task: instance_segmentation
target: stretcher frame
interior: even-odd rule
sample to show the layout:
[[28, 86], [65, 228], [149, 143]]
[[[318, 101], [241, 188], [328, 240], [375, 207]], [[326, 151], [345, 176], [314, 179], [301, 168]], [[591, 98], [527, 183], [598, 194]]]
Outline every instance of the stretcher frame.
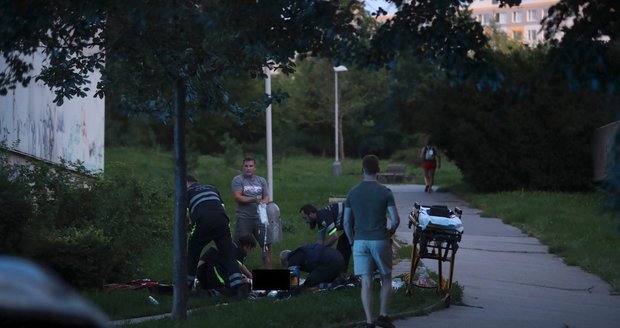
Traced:
[[[438, 270], [438, 282], [436, 288], [437, 293], [443, 294], [443, 300], [446, 307], [449, 307], [451, 299], [450, 290], [452, 286], [454, 269], [455, 257], [458, 248], [458, 244], [461, 240], [462, 232], [440, 226], [428, 224], [425, 229], [420, 228], [419, 217], [420, 207], [432, 207], [430, 206], [421, 205], [416, 202], [413, 210], [409, 215], [409, 227], [413, 229], [413, 247], [411, 255], [411, 264], [406, 291], [406, 295], [411, 295], [412, 291], [414, 274], [422, 258], [437, 260]], [[444, 279], [443, 262], [448, 262], [450, 266], [449, 271], [448, 280]], [[455, 208], [453, 212], [460, 219], [462, 212], [459, 208]]]

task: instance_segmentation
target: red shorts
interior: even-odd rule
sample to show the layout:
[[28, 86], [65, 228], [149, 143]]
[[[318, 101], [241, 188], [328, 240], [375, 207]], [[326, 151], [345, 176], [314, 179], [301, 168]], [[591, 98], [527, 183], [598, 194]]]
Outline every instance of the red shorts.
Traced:
[[429, 170], [433, 170], [436, 169], [436, 161], [434, 160], [424, 160], [421, 165], [421, 166], [425, 171]]

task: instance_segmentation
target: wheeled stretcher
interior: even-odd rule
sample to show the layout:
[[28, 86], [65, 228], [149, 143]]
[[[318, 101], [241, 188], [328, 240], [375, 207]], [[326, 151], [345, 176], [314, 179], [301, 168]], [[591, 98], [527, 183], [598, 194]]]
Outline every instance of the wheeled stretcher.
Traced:
[[[413, 284], [413, 277], [421, 259], [433, 259], [437, 260], [438, 270], [438, 281], [436, 289], [438, 293], [442, 293], [446, 307], [450, 306], [450, 290], [452, 285], [454, 268], [455, 256], [459, 246], [464, 229], [461, 221], [462, 210], [457, 207], [452, 210], [445, 206], [437, 205], [429, 206], [421, 205], [416, 202], [412, 211], [409, 215], [409, 228], [413, 230], [413, 247], [411, 255], [411, 266], [408, 279], [406, 294], [411, 295]], [[448, 279], [444, 280], [443, 262], [448, 262], [450, 266]]]

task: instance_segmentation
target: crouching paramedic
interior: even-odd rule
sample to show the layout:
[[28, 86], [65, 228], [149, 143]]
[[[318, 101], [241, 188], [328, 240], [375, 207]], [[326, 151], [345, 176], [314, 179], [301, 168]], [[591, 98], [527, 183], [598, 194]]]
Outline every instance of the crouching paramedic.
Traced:
[[310, 229], [315, 229], [318, 225], [318, 230], [317, 243], [330, 247], [337, 241], [336, 248], [343, 256], [345, 266], [344, 271], [345, 273], [349, 265], [350, 258], [352, 253], [348, 239], [343, 230], [343, 224], [344, 203], [337, 202], [317, 210], [317, 208], [311, 204], [306, 204], [301, 207], [299, 211], [304, 221], [309, 225]]
[[[231, 288], [229, 278], [229, 272], [226, 268], [226, 264], [229, 259], [223, 256], [221, 252], [216, 247], [211, 247], [208, 251], [203, 254], [198, 262], [197, 277], [201, 287], [208, 290], [216, 290], [223, 294], [231, 294]], [[233, 248], [234, 256], [241, 273], [249, 279], [252, 279], [252, 275], [245, 265], [246, 258], [249, 252], [256, 247], [257, 243], [255, 239], [252, 235], [244, 235], [237, 241], [233, 242]], [[249, 284], [248, 280], [244, 279], [244, 284]]]
[[242, 275], [234, 255], [234, 248], [229, 227], [229, 219], [226, 214], [221, 196], [219, 192], [215, 187], [205, 184], [199, 184], [196, 178], [191, 175], [186, 175], [186, 181], [189, 215], [191, 220], [190, 229], [190, 234], [188, 244], [188, 284], [191, 288], [195, 279], [197, 267], [202, 250], [209, 242], [214, 241], [222, 257], [226, 260], [222, 263], [228, 273], [228, 279], [230, 288], [236, 291], [240, 289], [243, 285]]
[[280, 255], [281, 265], [293, 270], [298, 269], [309, 274], [304, 282], [300, 287], [304, 289], [314, 287], [321, 283], [328, 283], [333, 281], [343, 273], [345, 268], [344, 260], [340, 252], [335, 249], [321, 245], [321, 244], [314, 243], [304, 245], [292, 251], [288, 250], [282, 251]]

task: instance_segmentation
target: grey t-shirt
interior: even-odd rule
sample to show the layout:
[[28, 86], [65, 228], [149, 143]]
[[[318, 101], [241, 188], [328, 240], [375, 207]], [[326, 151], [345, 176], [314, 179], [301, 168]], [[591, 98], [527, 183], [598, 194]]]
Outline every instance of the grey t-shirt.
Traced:
[[[241, 191], [242, 195], [249, 197], [255, 198], [258, 196], [264, 197], [269, 195], [268, 185], [266, 180], [262, 177], [255, 175], [252, 179], [248, 179], [245, 175], [236, 175], [231, 182], [233, 194], [235, 192]], [[237, 219], [259, 219], [258, 210], [257, 212], [258, 203], [237, 203], [236, 205], [235, 214]]]
[[387, 208], [396, 205], [392, 191], [385, 186], [375, 181], [363, 181], [349, 191], [344, 206], [350, 208], [354, 217], [354, 240], [386, 240], [390, 238], [387, 226]]

